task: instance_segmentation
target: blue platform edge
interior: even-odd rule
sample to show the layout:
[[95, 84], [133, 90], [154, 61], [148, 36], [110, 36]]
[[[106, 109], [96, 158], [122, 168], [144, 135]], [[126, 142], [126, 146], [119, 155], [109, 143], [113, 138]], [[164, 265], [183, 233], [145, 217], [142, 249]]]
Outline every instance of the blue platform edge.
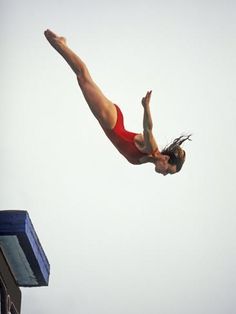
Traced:
[[[17, 255], [10, 258], [9, 257], [9, 261], [13, 260], [12, 265], [12, 271], [19, 286], [23, 287], [27, 287], [48, 286], [49, 281], [50, 267], [48, 260], [44, 252], [29, 216], [28, 212], [24, 210], [4, 210], [0, 212], [0, 237], [3, 239], [17, 237], [20, 248], [23, 252], [25, 258], [26, 258], [25, 262], [29, 264], [30, 269], [30, 273], [28, 276], [22, 275], [19, 272], [20, 269], [27, 268], [26, 265], [20, 265], [23, 259], [18, 258]], [[8, 258], [7, 253], [8, 255], [9, 248], [5, 250], [6, 258]], [[14, 252], [10, 252], [10, 255], [14, 254]]]

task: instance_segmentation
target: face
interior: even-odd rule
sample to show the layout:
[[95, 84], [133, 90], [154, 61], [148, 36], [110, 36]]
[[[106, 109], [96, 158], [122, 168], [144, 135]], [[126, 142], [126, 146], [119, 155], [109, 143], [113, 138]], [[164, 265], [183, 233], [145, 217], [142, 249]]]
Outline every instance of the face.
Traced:
[[175, 174], [177, 172], [177, 168], [176, 165], [173, 165], [169, 164], [168, 167], [168, 172], [165, 174], [163, 175], [170, 174]]
[[176, 165], [174, 165], [168, 164], [166, 168], [159, 169], [161, 168], [159, 167], [155, 167], [155, 170], [156, 172], [161, 174], [165, 176], [169, 174], [175, 174], [177, 172], [176, 167]]
[[173, 174], [177, 172], [176, 165], [172, 165], [168, 163], [169, 157], [170, 156], [163, 155], [163, 157], [162, 159], [157, 161], [155, 165], [155, 170], [156, 172], [161, 174], [165, 176], [168, 174]]

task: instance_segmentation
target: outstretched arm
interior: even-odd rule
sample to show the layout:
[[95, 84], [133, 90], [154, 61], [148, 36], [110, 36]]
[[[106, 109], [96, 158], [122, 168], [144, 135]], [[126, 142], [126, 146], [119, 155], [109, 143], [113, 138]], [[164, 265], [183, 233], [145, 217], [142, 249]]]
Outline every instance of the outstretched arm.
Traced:
[[150, 100], [152, 92], [153, 91], [148, 91], [146, 94], [146, 96], [142, 98], [142, 104], [144, 109], [143, 122], [143, 129], [144, 143], [145, 149], [148, 153], [152, 153], [158, 151], [158, 147], [153, 134], [152, 131], [153, 126], [150, 109]]
[[162, 155], [158, 148], [156, 141], [153, 135], [152, 130], [153, 126], [152, 121], [150, 109], [150, 100], [152, 92], [153, 91], [148, 91], [145, 97], [142, 98], [142, 104], [144, 108], [143, 124], [143, 128], [144, 144], [146, 152], [147, 152], [153, 156], [155, 161], [155, 171], [159, 173], [166, 174], [166, 172], [168, 168], [168, 164], [169, 156]]

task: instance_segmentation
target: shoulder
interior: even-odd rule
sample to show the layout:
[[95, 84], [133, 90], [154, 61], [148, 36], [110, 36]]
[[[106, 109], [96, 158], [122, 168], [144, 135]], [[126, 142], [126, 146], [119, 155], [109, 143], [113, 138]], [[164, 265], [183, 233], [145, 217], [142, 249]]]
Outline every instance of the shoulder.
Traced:
[[137, 134], [134, 139], [134, 142], [137, 148], [142, 152], [149, 155], [151, 157], [157, 157], [160, 153], [160, 152], [156, 144], [154, 145], [154, 150], [152, 150], [153, 147], [150, 146], [145, 144], [145, 142], [143, 134]]
[[141, 145], [145, 144], [144, 143], [144, 139], [143, 134], [139, 133], [140, 134], [136, 134], [134, 138], [134, 140], [135, 142], [140, 144]]

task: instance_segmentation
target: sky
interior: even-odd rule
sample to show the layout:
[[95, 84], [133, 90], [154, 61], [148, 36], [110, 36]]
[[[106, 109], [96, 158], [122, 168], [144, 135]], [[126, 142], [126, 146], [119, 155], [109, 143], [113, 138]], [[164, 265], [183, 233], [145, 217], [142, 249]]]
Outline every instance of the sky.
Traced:
[[[236, 288], [236, 228], [235, 163], [233, 157], [236, 153], [235, 135], [236, 129], [235, 89], [236, 51], [235, 35], [236, 29], [236, 5], [234, 0], [162, 1], [157, 0], [83, 1], [62, 0], [58, 1], [0, 0], [1, 29], [0, 92], [0, 209], [24, 209], [28, 211], [51, 266], [49, 287], [35, 288], [22, 288], [22, 314], [74, 313], [87, 314], [157, 314], [234, 314], [236, 306], [235, 292]], [[153, 90], [151, 105], [155, 135], [160, 149], [183, 133], [193, 133], [192, 141], [184, 144], [187, 156], [183, 169], [179, 174], [164, 177], [155, 173], [153, 165], [132, 166], [118, 153], [106, 137], [89, 110], [70, 68], [45, 40], [43, 31], [48, 28], [67, 38], [68, 44], [86, 63], [94, 79], [107, 96], [123, 110], [127, 130], [142, 132], [142, 112], [141, 99], [149, 89]]]

